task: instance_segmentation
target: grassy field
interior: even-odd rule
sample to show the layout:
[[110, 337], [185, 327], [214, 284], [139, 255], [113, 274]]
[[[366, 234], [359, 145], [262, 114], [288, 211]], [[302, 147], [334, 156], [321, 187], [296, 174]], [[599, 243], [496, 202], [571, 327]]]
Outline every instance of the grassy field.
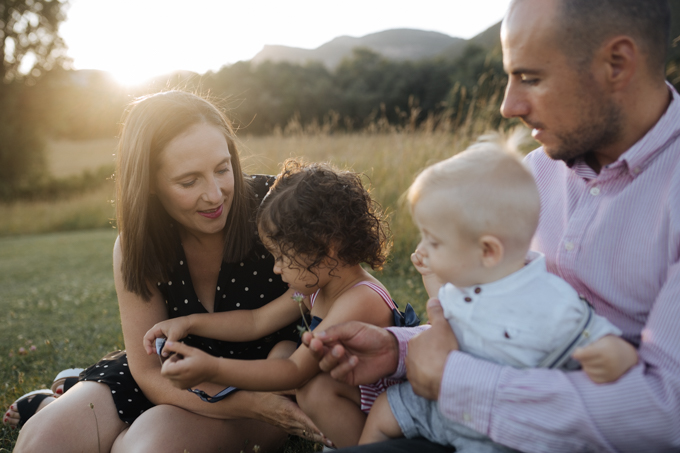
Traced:
[[[38, 388], [49, 388], [56, 373], [65, 368], [91, 364], [110, 350], [122, 348], [123, 343], [112, 275], [111, 253], [116, 234], [111, 228], [86, 231], [0, 238], [0, 348], [0, 384], [3, 389], [0, 398], [0, 407], [7, 408], [18, 396]], [[0, 430], [0, 451], [11, 451], [16, 433], [3, 426]]]
[[47, 145], [46, 156], [47, 163], [50, 173], [57, 178], [61, 178], [80, 174], [85, 170], [93, 170], [103, 166], [113, 165], [115, 161], [115, 150], [117, 143], [117, 139], [113, 138], [107, 138], [83, 141], [61, 140], [50, 141]]

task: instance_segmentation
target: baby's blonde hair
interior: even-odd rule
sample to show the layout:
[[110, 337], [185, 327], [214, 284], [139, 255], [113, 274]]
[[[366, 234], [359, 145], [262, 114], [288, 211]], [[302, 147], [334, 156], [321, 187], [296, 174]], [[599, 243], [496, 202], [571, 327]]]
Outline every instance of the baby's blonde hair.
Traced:
[[407, 195], [411, 211], [423, 195], [439, 190], [448, 190], [447, 203], [440, 208], [449, 211], [453, 222], [459, 233], [475, 240], [487, 234], [497, 237], [504, 245], [507, 254], [526, 254], [538, 223], [540, 204], [539, 195], [534, 179], [522, 162], [517, 147], [525, 138], [524, 132], [516, 131], [508, 135], [492, 133], [480, 137], [478, 141], [461, 153], [426, 168], [417, 176]]

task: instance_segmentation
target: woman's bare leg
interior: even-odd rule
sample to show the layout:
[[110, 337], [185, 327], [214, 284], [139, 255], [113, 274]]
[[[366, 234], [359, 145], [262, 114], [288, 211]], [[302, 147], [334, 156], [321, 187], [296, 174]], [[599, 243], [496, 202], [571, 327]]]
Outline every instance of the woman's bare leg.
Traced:
[[15, 453], [60, 452], [108, 452], [116, 439], [127, 425], [119, 419], [108, 385], [91, 382], [80, 382], [63, 395], [48, 404], [33, 416], [21, 429], [14, 451]]
[[338, 382], [325, 373], [320, 373], [301, 388], [297, 390], [297, 401], [299, 406], [311, 419], [324, 435], [340, 448], [357, 445], [366, 420], [366, 415], [360, 410], [360, 391], [357, 387]]
[[284, 431], [266, 423], [252, 420], [221, 420], [204, 417], [174, 406], [160, 405], [152, 408], [143, 414], [124, 432], [115, 440], [111, 453], [174, 452], [182, 453], [186, 451], [193, 453], [214, 452], [249, 452], [258, 451], [262, 453], [275, 452], [281, 447], [287, 436]]

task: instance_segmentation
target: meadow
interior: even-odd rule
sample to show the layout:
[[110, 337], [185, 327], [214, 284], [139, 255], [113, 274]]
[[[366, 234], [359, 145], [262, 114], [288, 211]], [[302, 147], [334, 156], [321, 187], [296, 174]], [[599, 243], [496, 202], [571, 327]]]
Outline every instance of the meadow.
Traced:
[[[6, 408], [18, 397], [31, 390], [49, 387], [54, 376], [63, 368], [88, 366], [109, 351], [122, 348], [123, 343], [112, 275], [111, 252], [116, 235], [113, 203], [114, 193], [112, 180], [88, 193], [62, 200], [0, 204], [0, 317], [3, 327], [0, 331], [0, 407]], [[356, 133], [334, 133], [318, 126], [304, 127], [295, 124], [268, 136], [240, 136], [238, 144], [247, 173], [276, 173], [281, 163], [290, 156], [312, 161], [329, 161], [342, 168], [350, 168], [362, 173], [375, 198], [389, 214], [394, 243], [391, 261], [378, 275], [401, 307], [410, 302], [423, 319], [426, 297], [419, 278], [408, 258], [418, 241], [418, 235], [402, 199], [415, 174], [425, 166], [462, 150], [473, 138], [487, 129], [486, 123], [478, 121], [456, 132], [434, 127], [413, 129], [384, 126]], [[47, 158], [52, 174], [62, 177], [110, 165], [115, 148], [116, 139], [81, 142], [51, 142]], [[0, 452], [11, 451], [16, 439], [16, 431], [0, 427]], [[286, 446], [286, 452], [314, 451], [314, 445], [291, 439]]]

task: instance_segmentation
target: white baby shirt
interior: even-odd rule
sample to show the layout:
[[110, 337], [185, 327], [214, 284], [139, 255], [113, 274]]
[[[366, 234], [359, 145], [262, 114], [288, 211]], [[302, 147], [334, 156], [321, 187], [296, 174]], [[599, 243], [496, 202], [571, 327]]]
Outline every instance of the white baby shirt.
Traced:
[[[565, 281], [546, 270], [545, 257], [540, 252], [530, 251], [527, 257], [527, 264], [520, 270], [495, 282], [463, 288], [458, 288], [449, 283], [442, 286], [439, 292], [439, 298], [445, 315], [458, 339], [460, 350], [484, 359], [517, 367], [535, 367], [548, 355], [568, 342], [587, 314], [588, 308], [580, 299], [576, 291]], [[621, 331], [603, 317], [593, 314], [594, 318], [587, 331], [588, 340], [585, 344], [592, 342], [608, 334], [620, 335]]]

